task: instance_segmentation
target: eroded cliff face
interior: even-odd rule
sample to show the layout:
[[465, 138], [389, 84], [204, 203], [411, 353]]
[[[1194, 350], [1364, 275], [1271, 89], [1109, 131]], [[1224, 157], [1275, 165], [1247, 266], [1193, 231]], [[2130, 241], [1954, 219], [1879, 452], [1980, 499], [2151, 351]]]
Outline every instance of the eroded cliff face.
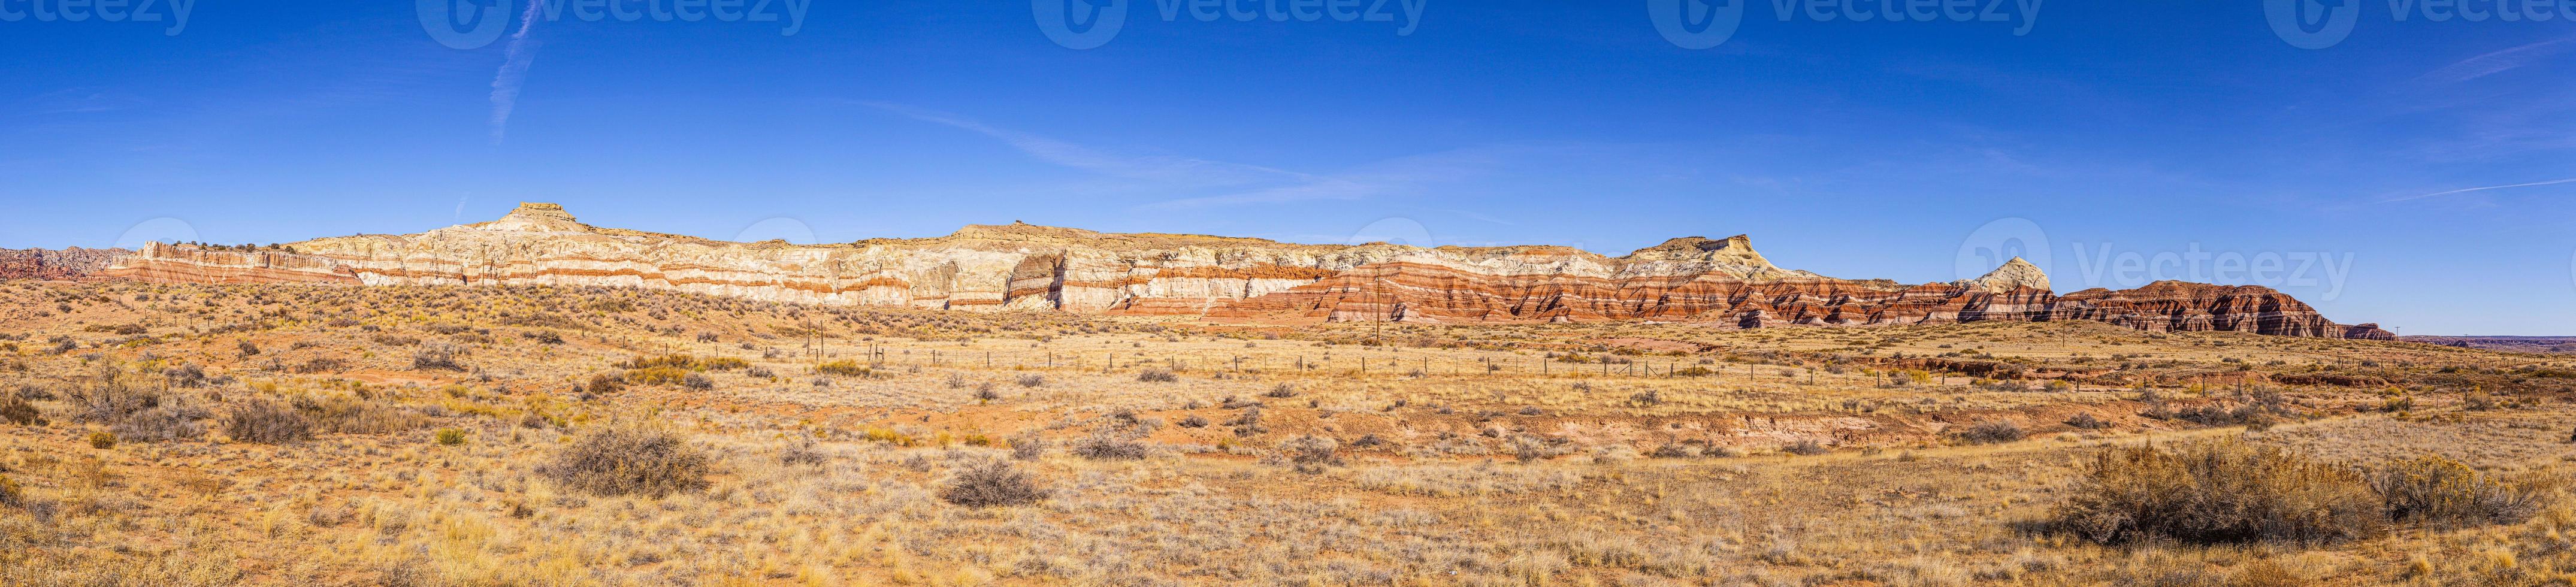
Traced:
[[74, 247], [66, 249], [0, 249], [0, 279], [37, 279], [58, 280], [77, 279], [106, 269], [134, 251], [122, 249], [88, 249]]
[[786, 302], [902, 306], [957, 310], [1024, 310], [1252, 318], [1469, 323], [1648, 319], [1743, 327], [2005, 321], [2095, 320], [2158, 331], [2226, 330], [2297, 336], [2376, 336], [2329, 322], [2303, 303], [2267, 288], [2164, 282], [2137, 289], [2054, 295], [2040, 270], [2017, 258], [1978, 280], [1908, 286], [1884, 280], [1845, 280], [1778, 268], [1752, 249], [1748, 238], [1679, 238], [1617, 258], [1561, 247], [1424, 248], [1386, 244], [1304, 245], [1199, 235], [1117, 234], [1027, 225], [971, 226], [947, 237], [801, 246], [782, 242], [738, 243], [588, 226], [553, 204], [525, 204], [500, 220], [405, 235], [360, 235], [292, 243], [294, 253], [217, 251], [155, 243], [98, 272], [100, 276], [170, 282], [620, 286], [667, 289]]

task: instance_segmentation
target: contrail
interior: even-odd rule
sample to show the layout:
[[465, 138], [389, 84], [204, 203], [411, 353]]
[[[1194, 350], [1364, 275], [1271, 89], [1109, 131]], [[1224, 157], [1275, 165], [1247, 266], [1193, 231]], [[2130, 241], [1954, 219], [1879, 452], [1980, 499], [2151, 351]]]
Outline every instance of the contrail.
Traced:
[[2405, 201], [2465, 193], [2491, 190], [2576, 183], [2576, 178], [2517, 184], [2479, 187], [2452, 190], [2384, 200], [2383, 203]]
[[489, 124], [492, 144], [500, 144], [505, 136], [507, 121], [514, 108], [528, 69], [532, 64], [535, 50], [540, 43], [530, 39], [533, 25], [545, 0], [530, 0], [528, 8], [523, 17], [520, 29], [514, 34], [508, 47], [506, 60], [493, 81], [490, 99], [493, 106]]

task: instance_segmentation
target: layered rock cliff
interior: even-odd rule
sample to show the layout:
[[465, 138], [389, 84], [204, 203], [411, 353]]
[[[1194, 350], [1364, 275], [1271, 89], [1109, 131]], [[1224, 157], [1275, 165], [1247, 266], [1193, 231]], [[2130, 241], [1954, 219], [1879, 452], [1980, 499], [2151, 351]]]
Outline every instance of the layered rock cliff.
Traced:
[[103, 270], [132, 252], [124, 249], [91, 249], [74, 247], [60, 250], [36, 249], [0, 249], [0, 279], [22, 279], [63, 280], [74, 279]]
[[288, 251], [236, 252], [155, 243], [99, 272], [101, 276], [167, 282], [631, 286], [801, 303], [883, 305], [959, 310], [1030, 310], [1212, 317], [1469, 323], [1649, 319], [1743, 327], [2007, 321], [2095, 320], [2155, 331], [2238, 331], [2280, 335], [2379, 338], [2377, 328], [2335, 325], [2301, 302], [2268, 288], [2165, 282], [2123, 291], [2094, 289], [2058, 297], [2038, 268], [2017, 258], [1978, 280], [1908, 286], [1885, 280], [1845, 280], [1776, 267], [1752, 249], [1748, 237], [1676, 239], [1617, 258], [1553, 246], [1423, 248], [1390, 244], [1302, 245], [1255, 239], [1166, 234], [1115, 234], [1028, 225], [970, 226], [946, 237], [803, 246], [778, 241], [738, 243], [588, 226], [553, 204], [525, 204], [501, 219], [407, 235], [359, 235], [292, 243]]

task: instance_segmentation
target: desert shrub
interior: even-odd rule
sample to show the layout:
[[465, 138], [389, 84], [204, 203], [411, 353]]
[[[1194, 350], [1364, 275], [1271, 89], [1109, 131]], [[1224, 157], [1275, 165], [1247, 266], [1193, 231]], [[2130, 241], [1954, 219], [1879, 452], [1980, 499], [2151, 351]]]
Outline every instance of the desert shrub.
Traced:
[[691, 373], [682, 378], [681, 385], [685, 389], [696, 391], [708, 391], [714, 389], [715, 385], [712, 379], [698, 373]]
[[2449, 527], [2518, 523], [2531, 517], [2540, 507], [2538, 493], [2525, 486], [2498, 480], [2451, 459], [2430, 455], [2394, 463], [2370, 474], [2369, 484], [2382, 498], [2386, 512], [2391, 520]]
[[1197, 415], [1190, 415], [1184, 417], [1177, 422], [1178, 425], [1187, 428], [1200, 428], [1209, 425], [1209, 421], [1205, 418]]
[[1029, 374], [1019, 377], [1016, 381], [1017, 384], [1026, 388], [1035, 388], [1043, 386], [1046, 382], [1045, 378], [1041, 375], [1037, 374]]
[[88, 442], [93, 448], [102, 450], [114, 447], [118, 439], [113, 433], [105, 431], [93, 432], [88, 438]]
[[1025, 461], [1035, 461], [1042, 457], [1046, 449], [1047, 442], [1036, 433], [1032, 432], [1007, 440], [1014, 459]]
[[24, 493], [22, 486], [7, 475], [0, 475], [0, 507], [20, 507], [25, 501]]
[[324, 432], [350, 434], [382, 434], [413, 430], [426, 424], [424, 416], [417, 412], [382, 401], [363, 399], [340, 395], [297, 397], [292, 405], [314, 423], [314, 428]]
[[1051, 492], [1037, 485], [1027, 473], [1018, 470], [1006, 461], [988, 460], [960, 470], [939, 492], [939, 497], [944, 501], [968, 507], [998, 507], [1031, 504], [1046, 498]]
[[608, 374], [598, 374], [589, 379], [585, 387], [586, 392], [597, 395], [606, 395], [618, 392], [623, 390], [627, 381], [621, 376]]
[[1339, 443], [1335, 439], [1317, 436], [1302, 435], [1281, 443], [1278, 447], [1282, 456], [1299, 472], [1311, 474], [1320, 473], [1328, 467], [1342, 464], [1336, 453]]
[[2243, 543], [2265, 541], [2320, 543], [2369, 537], [2380, 533], [2383, 519], [2380, 503], [2361, 474], [2349, 468], [2312, 461], [2280, 449], [2231, 440], [2172, 447], [2144, 446], [2108, 448], [2094, 455], [2068, 500], [2055, 509], [2051, 522], [2057, 528], [2100, 543], [2128, 543], [2151, 539], [2166, 539], [2195, 544]]
[[1659, 405], [1664, 402], [1659, 391], [1650, 390], [1630, 395], [1629, 403], [1636, 406], [1645, 407], [1649, 407]]
[[413, 356], [413, 367], [417, 370], [452, 370], [461, 371], [465, 368], [455, 359], [462, 350], [452, 345], [442, 344], [433, 344], [416, 351]]
[[855, 361], [847, 360], [842, 360], [822, 363], [816, 367], [818, 373], [830, 375], [847, 376], [867, 376], [871, 374], [871, 369]]
[[67, 399], [73, 405], [72, 420], [78, 422], [114, 424], [137, 412], [160, 405], [161, 397], [158, 391], [127, 384], [123, 375], [103, 372], [98, 381], [72, 389]]
[[2007, 420], [1989, 420], [1979, 422], [1958, 433], [1957, 437], [1960, 441], [1972, 444], [1993, 444], [2017, 441], [2026, 437], [2027, 433], [2014, 422]]
[[566, 445], [548, 462], [538, 467], [539, 474], [569, 488], [602, 496], [643, 495], [658, 498], [677, 492], [698, 490], [706, 486], [710, 459], [704, 451], [688, 445], [672, 432], [630, 425], [609, 425], [587, 432]]
[[31, 425], [43, 425], [48, 422], [41, 416], [41, 411], [25, 399], [17, 395], [11, 394], [0, 398], [0, 421], [5, 421], [12, 424], [24, 426]]
[[1820, 442], [1811, 440], [1800, 440], [1781, 447], [1781, 451], [1792, 455], [1813, 456], [1829, 453], [1831, 449]]
[[323, 357], [317, 357], [300, 363], [291, 369], [294, 373], [303, 374], [335, 373], [345, 370], [345, 363], [335, 358]]
[[2064, 421], [2067, 425], [2078, 429], [2093, 430], [2108, 428], [2110, 424], [2088, 413], [2080, 413]]
[[1079, 457], [1092, 460], [1137, 460], [1145, 458], [1150, 452], [1149, 447], [1125, 435], [1102, 432], [1074, 442], [1069, 448], [1069, 452]]
[[434, 433], [434, 439], [437, 444], [448, 446], [455, 446], [464, 444], [467, 438], [466, 430], [456, 428], [441, 428]]
[[1297, 393], [1291, 384], [1281, 383], [1276, 386], [1271, 390], [1263, 394], [1266, 397], [1286, 399], [1296, 397]]
[[745, 368], [750, 364], [743, 359], [727, 357], [700, 357], [683, 354], [672, 354], [659, 356], [638, 356], [617, 364], [619, 368], [638, 369], [667, 368], [694, 371], [716, 370], [721, 371]]
[[1703, 455], [1701, 447], [1696, 445], [1683, 443], [1668, 443], [1659, 446], [1648, 454], [1656, 458], [1697, 458]]
[[297, 411], [264, 399], [252, 399], [236, 407], [223, 420], [226, 435], [236, 441], [274, 444], [311, 439], [314, 433], [311, 420]]
[[170, 387], [183, 388], [196, 388], [204, 386], [207, 379], [202, 367], [194, 364], [183, 364], [178, 366], [168, 368], [163, 371], [163, 375]]
[[255, 356], [261, 354], [261, 351], [257, 345], [250, 341], [246, 340], [237, 341], [237, 350], [240, 356], [245, 357]]
[[2483, 411], [2492, 410], [2498, 407], [2498, 403], [2493, 396], [2482, 389], [2475, 389], [2463, 396], [2462, 405], [2464, 409], [2472, 411]]
[[1142, 382], [1157, 383], [1166, 383], [1179, 381], [1177, 375], [1162, 369], [1149, 368], [1140, 372], [1138, 376], [1138, 381]]
[[809, 442], [789, 446], [782, 449], [780, 455], [781, 462], [788, 465], [820, 465], [827, 461], [825, 455], [814, 448], [813, 444]]
[[146, 442], [182, 440], [193, 440], [203, 436], [206, 428], [200, 421], [211, 416], [205, 409], [195, 407], [163, 406], [140, 411], [110, 427], [117, 437], [127, 440]]
[[977, 385], [974, 396], [980, 402], [988, 403], [1000, 399], [1002, 397], [991, 382], [986, 382]]

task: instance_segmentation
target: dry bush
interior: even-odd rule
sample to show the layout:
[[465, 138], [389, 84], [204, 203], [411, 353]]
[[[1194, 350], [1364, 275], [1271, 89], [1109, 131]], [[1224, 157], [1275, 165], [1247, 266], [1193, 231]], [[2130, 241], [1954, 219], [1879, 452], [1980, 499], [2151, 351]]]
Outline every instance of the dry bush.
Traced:
[[567, 487], [598, 495], [644, 495], [658, 498], [677, 492], [698, 490], [706, 486], [710, 457], [701, 450], [688, 445], [673, 432], [630, 425], [609, 425], [588, 432], [563, 447], [550, 462], [537, 468], [539, 474]]
[[2538, 493], [2527, 486], [2502, 481], [2478, 472], [2464, 464], [2442, 457], [2429, 455], [2392, 464], [2371, 474], [2369, 484], [2381, 497], [2390, 520], [2448, 527], [2520, 523], [2535, 514], [2541, 506]]
[[448, 370], [461, 371], [466, 369], [456, 358], [463, 350], [453, 345], [441, 344], [431, 344], [414, 353], [412, 366], [417, 370]]
[[1150, 448], [1129, 436], [1104, 431], [1074, 442], [1069, 448], [1070, 453], [1082, 458], [1093, 460], [1138, 460], [1150, 455]]
[[943, 501], [970, 507], [993, 507], [1031, 504], [1046, 498], [1052, 492], [1037, 485], [1027, 473], [1018, 470], [1005, 460], [987, 460], [960, 470], [938, 493]]
[[816, 367], [817, 372], [822, 374], [844, 376], [857, 376], [861, 377], [870, 375], [872, 370], [866, 366], [852, 360], [841, 360], [822, 363]]
[[2097, 430], [2111, 427], [2108, 422], [2101, 420], [2090, 413], [2080, 413], [2063, 421], [2067, 425], [2074, 428], [2088, 430]]
[[2068, 500], [2053, 512], [2053, 526], [2100, 543], [2127, 543], [2159, 538], [2197, 544], [2279, 541], [2322, 543], [2370, 537], [2383, 531], [2380, 502], [2360, 473], [2349, 468], [2320, 463], [2280, 450], [2232, 439], [2177, 447], [2148, 446], [2108, 448], [2095, 455]]
[[24, 493], [20, 484], [6, 475], [0, 475], [0, 507], [19, 507], [24, 501]]
[[204, 409], [192, 406], [162, 406], [141, 411], [131, 415], [110, 428], [120, 438], [132, 441], [151, 442], [157, 441], [194, 440], [203, 436], [206, 427], [199, 421], [209, 418], [211, 414]]
[[627, 370], [623, 376], [627, 381], [641, 385], [660, 385], [680, 383], [684, 382], [686, 377], [694, 374], [684, 369], [669, 367], [651, 367]]
[[426, 418], [416, 411], [377, 400], [368, 400], [338, 395], [297, 397], [292, 405], [313, 422], [316, 428], [324, 432], [350, 434], [383, 434], [413, 430], [426, 424]]
[[114, 424], [139, 411], [159, 406], [162, 399], [159, 392], [128, 384], [122, 374], [103, 370], [99, 380], [72, 390], [66, 399], [72, 404], [72, 421], [79, 422]]
[[1302, 435], [1281, 443], [1278, 448], [1282, 456], [1299, 472], [1310, 474], [1320, 473], [1330, 466], [1337, 466], [1343, 464], [1336, 452], [1339, 445], [1338, 441], [1331, 438], [1307, 435]]
[[1047, 442], [1034, 431], [1020, 436], [1009, 439], [1008, 442], [1013, 458], [1024, 461], [1034, 461], [1042, 458], [1046, 449]]
[[1178, 376], [1166, 370], [1155, 368], [1149, 368], [1140, 372], [1137, 378], [1139, 382], [1160, 383], [1178, 382]]
[[820, 465], [829, 460], [823, 453], [815, 449], [811, 442], [787, 446], [781, 450], [780, 459], [783, 464], [790, 465]]
[[1960, 441], [1972, 444], [1995, 444], [2013, 442], [2025, 438], [2028, 434], [2017, 424], [2008, 420], [1990, 420], [1980, 422], [1960, 432], [1956, 436]]
[[0, 398], [0, 421], [5, 421], [17, 425], [43, 425], [48, 422], [41, 416], [41, 411], [22, 397], [12, 394]]
[[622, 375], [600, 374], [591, 377], [585, 387], [585, 392], [597, 395], [609, 395], [623, 390], [626, 382]]
[[1781, 451], [1792, 455], [1811, 456], [1826, 454], [1831, 452], [1831, 448], [1817, 441], [1809, 439], [1810, 440], [1800, 440], [1781, 447]]
[[313, 435], [313, 424], [309, 418], [297, 411], [265, 399], [252, 399], [235, 408], [222, 420], [226, 434], [235, 441], [274, 444], [311, 439]]

